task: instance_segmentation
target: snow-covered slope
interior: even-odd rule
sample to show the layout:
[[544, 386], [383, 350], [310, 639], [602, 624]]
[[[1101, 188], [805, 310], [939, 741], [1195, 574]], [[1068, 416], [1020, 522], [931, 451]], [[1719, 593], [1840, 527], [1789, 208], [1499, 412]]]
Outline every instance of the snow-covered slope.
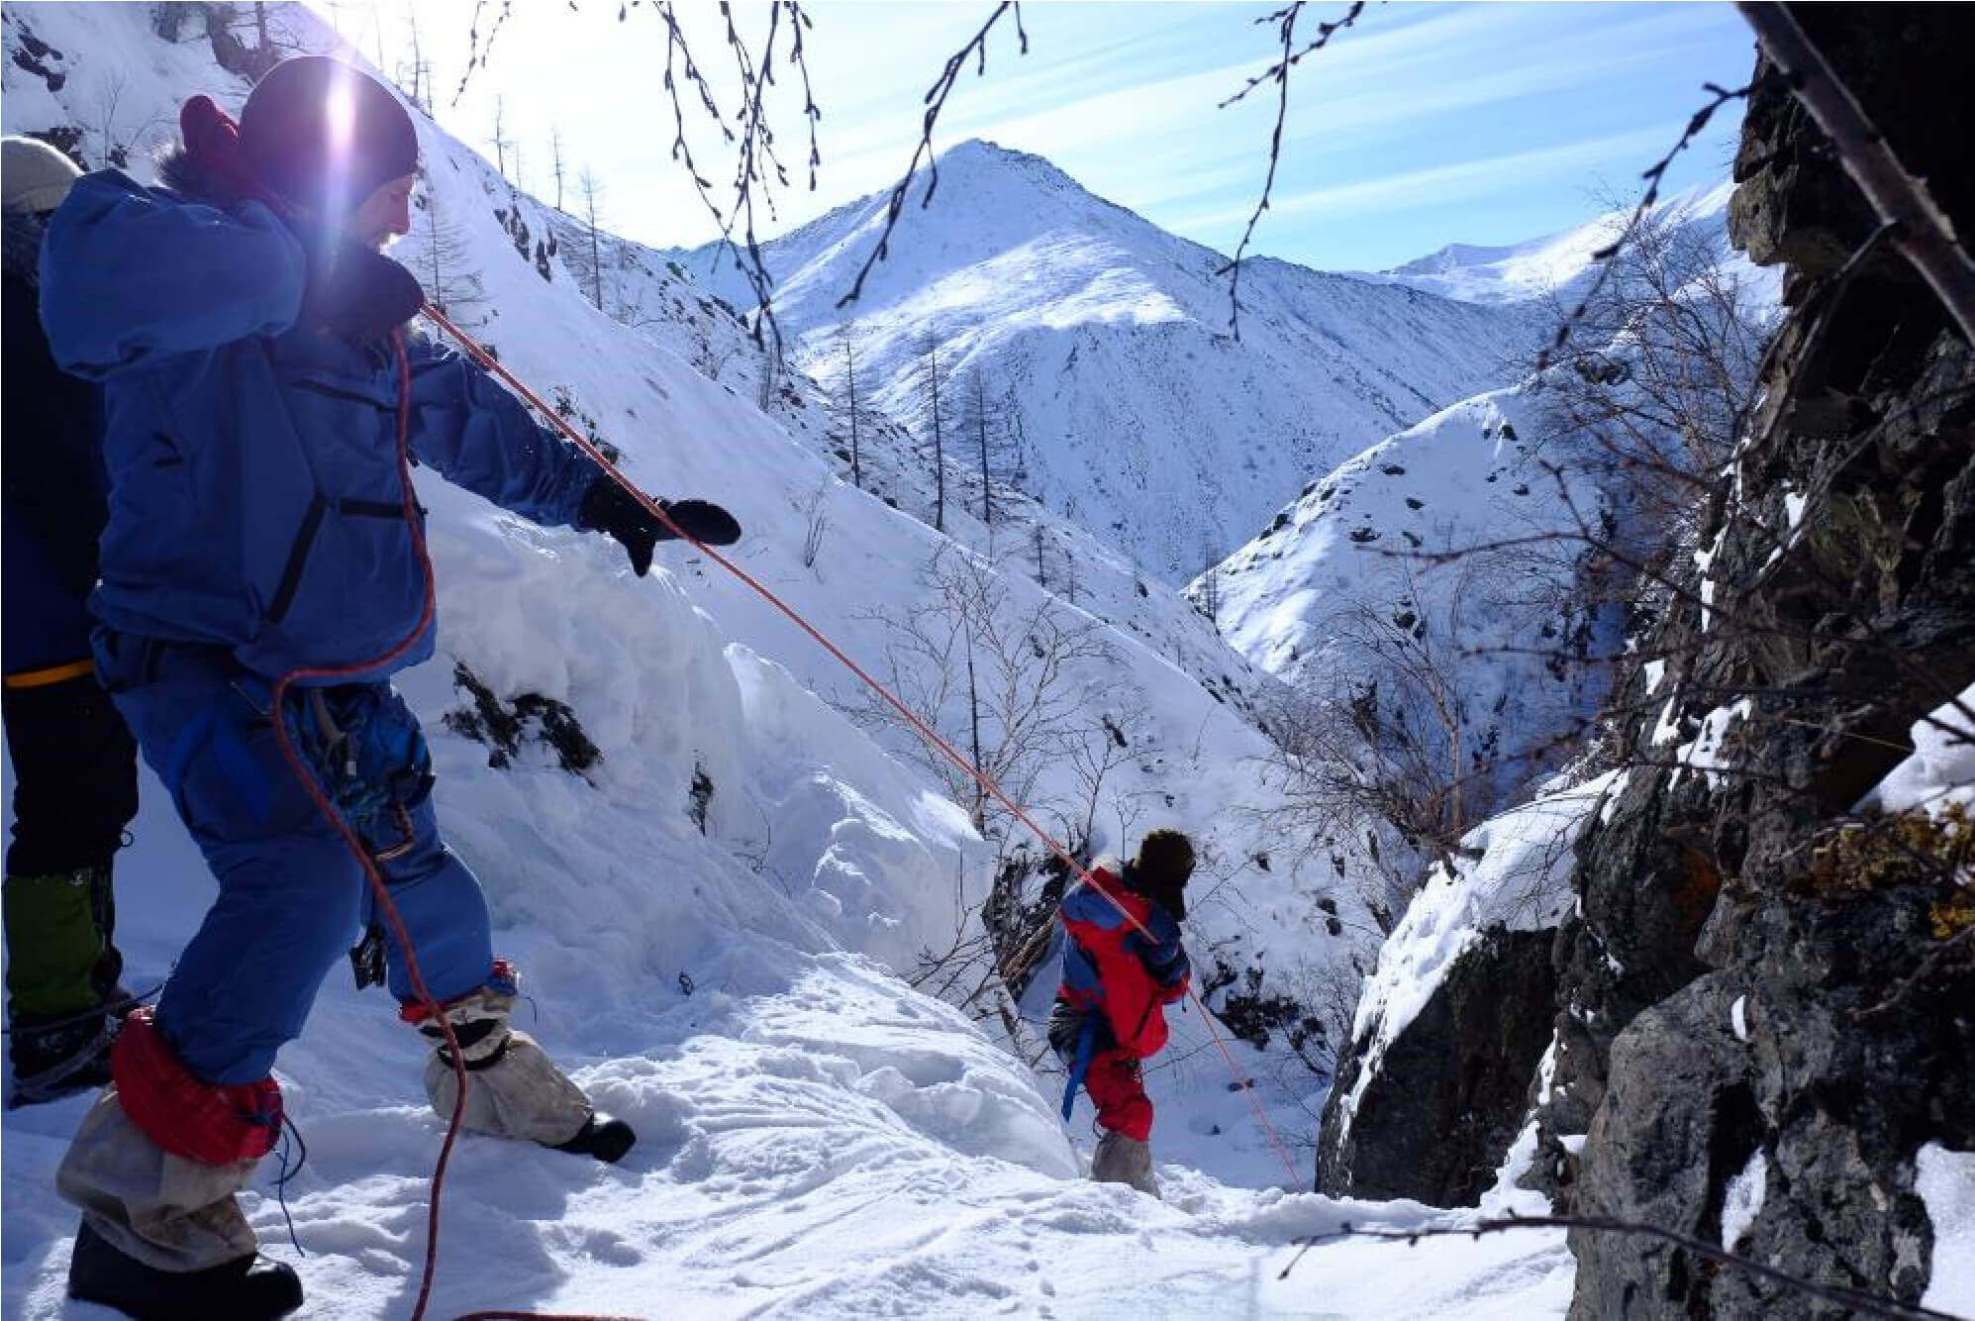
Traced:
[[[1568, 743], [1600, 693], [1600, 667], [1579, 662], [1617, 654], [1624, 557], [1598, 551], [1599, 539], [1657, 545], [1678, 530], [1646, 523], [1663, 516], [1630, 464], [1657, 446], [1678, 457], [1682, 440], [1663, 419], [1674, 411], [1711, 427], [1720, 392], [1675, 392], [1661, 373], [1680, 372], [1662, 311], [1644, 321], [1605, 329], [1612, 342], [1506, 388], [1479, 394], [1379, 442], [1308, 485], [1255, 538], [1185, 590], [1194, 601], [1215, 600], [1222, 633], [1252, 662], [1318, 702], [1376, 701], [1386, 723], [1409, 721], [1452, 776], [1468, 777], [1465, 825], [1507, 806], [1516, 790], [1575, 751]], [[1649, 226], [1652, 254], [1616, 273], [1611, 287], [1672, 283], [1663, 306], [1686, 307], [1680, 325], [1759, 327], [1775, 312], [1777, 284], [1727, 248], [1724, 189], [1712, 189], [1666, 202]], [[1757, 329], [1720, 335], [1720, 362], [1728, 375], [1751, 372], [1763, 338]], [[1550, 245], [1557, 252], [1588, 250], [1591, 232], [1620, 223], [1613, 215]], [[1591, 424], [1607, 404], [1617, 409], [1613, 443], [1597, 438]], [[1568, 277], [1583, 266], [1573, 257], [1552, 267]]]
[[[1556, 297], [1566, 301], [1579, 290], [1597, 262], [1596, 254], [1622, 234], [1632, 209], [1622, 207], [1558, 233], [1509, 245], [1495, 246], [1451, 244], [1431, 254], [1366, 278], [1399, 284], [1467, 302], [1501, 305]], [[1725, 181], [1711, 186], [1697, 186], [1656, 203], [1644, 224], [1717, 236], [1725, 252], [1727, 207], [1734, 185]]]
[[[1547, 470], [1536, 446], [1539, 405], [1525, 389], [1510, 389], [1477, 396], [1373, 446], [1309, 486], [1261, 534], [1213, 571], [1222, 630], [1236, 649], [1313, 700], [1347, 704], [1370, 691], [1389, 725], [1405, 722], [1468, 782], [1466, 796], [1484, 814], [1564, 750], [1551, 745], [1596, 695], [1586, 671], [1568, 659], [1608, 652], [1617, 643], [1615, 614], [1579, 589], [1585, 549], [1575, 542], [1539, 540], [1573, 526], [1574, 508], [1595, 519], [1602, 498], [1594, 475], [1582, 464]], [[1472, 550], [1537, 537], [1510, 552]], [[1187, 590], [1197, 600], [1209, 591], [1205, 577]], [[1431, 558], [1441, 552], [1470, 552], [1446, 563]]]
[[[916, 378], [929, 336], [958, 384], [972, 371], [983, 372], [988, 394], [1016, 412], [1024, 487], [1050, 508], [1084, 524], [1168, 581], [1182, 581], [1219, 556], [1310, 472], [1330, 466], [1359, 446], [1361, 436], [1388, 433], [1508, 375], [1503, 363], [1530, 327], [1524, 310], [1475, 307], [1371, 281], [1260, 259], [1243, 273], [1241, 340], [1230, 338], [1224, 258], [1092, 195], [1042, 158], [970, 140], [943, 153], [935, 205], [911, 209], [855, 305], [837, 308], [883, 227], [884, 194], [849, 204], [765, 246], [779, 320], [808, 372], [833, 387], [844, 374], [835, 328], [848, 322], [872, 399], [930, 446], [930, 406]], [[731, 257], [711, 248], [676, 256], [740, 307], [752, 301]], [[963, 472], [974, 461], [949, 449], [948, 461]]]
[[[645, 1138], [622, 1169], [468, 1139], [449, 1187], [438, 1313], [497, 1305], [722, 1315], [742, 1312], [974, 1314], [984, 1305], [1149, 1310], [1353, 1308], [1372, 1315], [1393, 1295], [1367, 1285], [1375, 1246], [1315, 1253], [1289, 1282], [1256, 1287], [1292, 1237], [1350, 1219], [1418, 1224], [1419, 1208], [1366, 1208], [1224, 1186], [1283, 1180], [1190, 1010], [1177, 1016], [1174, 1048], [1151, 1069], [1170, 1204], [1071, 1183], [1087, 1110], [1066, 1137], [1053, 1115], [1057, 1077], [1039, 1076], [963, 1014], [899, 980], [926, 947], [944, 948], [986, 888], [994, 853], [890, 728], [860, 729], [836, 709], [853, 695], [845, 675], [767, 606], [696, 557], [670, 550], [650, 581], [631, 579], [615, 546], [596, 537], [539, 531], [421, 474], [440, 586], [440, 657], [401, 680], [431, 734], [446, 832], [488, 887], [502, 949], [521, 963], [540, 1015], [530, 1026]], [[924, 568], [950, 541], [831, 477], [802, 426], [694, 367], [690, 348], [736, 329], [694, 301], [643, 305], [656, 326], [627, 327], [589, 306], [563, 244], [537, 258], [549, 209], [512, 193], [477, 155], [422, 120], [423, 206], [447, 217], [486, 298], [482, 330], [508, 364], [622, 450], [629, 474], [663, 494], [702, 493], [731, 504], [750, 530], [741, 561], [859, 657], [883, 657], [894, 617], [935, 602]], [[1252, 811], [1271, 801], [1255, 767], [1267, 747], [1236, 707], [1172, 661], [1167, 642], [1204, 665], [1213, 635], [1107, 627], [1020, 574], [1000, 574], [1010, 611], [1099, 627], [1105, 646], [1069, 668], [1061, 695], [1093, 727], [1123, 731], [1093, 819], [1099, 847], [1168, 821], [1197, 834], [1208, 868], [1187, 936], [1202, 964], [1280, 973], [1370, 963], [1357, 897], [1279, 853]], [[392, 1023], [388, 1004], [332, 975], [304, 1038], [283, 1054], [279, 1070], [312, 1155], [287, 1192], [308, 1257], [298, 1263], [323, 1315], [401, 1314], [423, 1249], [423, 1181], [439, 1130], [418, 1096], [419, 1041]], [[196, 29], [159, 41], [148, 6], [51, 5], [5, 11], [7, 131], [78, 129], [70, 144], [93, 166], [109, 155], [95, 109], [114, 86], [126, 113], [165, 124], [194, 90], [237, 106], [247, 84], [218, 67]], [[10, 1113], [4, 1127], [6, 1312], [57, 1314], [72, 1214], [49, 1194], [50, 1174], [82, 1103]], [[120, 857], [120, 938], [139, 989], [161, 979], [213, 890], [159, 786], [147, 778], [136, 846]], [[1437, 1248], [1401, 1291], [1411, 1307], [1448, 1314], [1521, 1315], [1560, 1308], [1569, 1265], [1555, 1236]], [[561, 704], [600, 756], [574, 756], [525, 717], [520, 744], [496, 757], [468, 677], [511, 715], [518, 697]], [[1271, 1049], [1234, 1048], [1280, 1127], [1307, 1135], [1317, 1082]], [[1079, 767], [1066, 757], [1042, 765], [1033, 789], [1043, 803], [1078, 799]], [[283, 1252], [269, 1166], [246, 1201], [271, 1250]], [[304, 49], [332, 41], [308, 15], [280, 6], [272, 19]], [[805, 514], [819, 499], [830, 517], [821, 555], [804, 564]], [[427, 238], [415, 233], [401, 254], [416, 271]]]

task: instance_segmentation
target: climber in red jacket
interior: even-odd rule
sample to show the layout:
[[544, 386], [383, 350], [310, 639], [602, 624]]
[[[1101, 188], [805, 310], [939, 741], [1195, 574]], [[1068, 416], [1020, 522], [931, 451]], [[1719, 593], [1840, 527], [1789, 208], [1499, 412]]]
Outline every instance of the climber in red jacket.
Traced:
[[1162, 1007], [1180, 999], [1188, 989], [1190, 967], [1177, 924], [1184, 916], [1184, 889], [1195, 864], [1192, 844], [1181, 832], [1162, 828], [1146, 835], [1134, 862], [1100, 861], [1087, 881], [1065, 897], [1060, 910], [1066, 933], [1062, 980], [1049, 1024], [1049, 1040], [1070, 1071], [1063, 1111], [1068, 1120], [1078, 1086], [1085, 1087], [1097, 1109], [1097, 1123], [1103, 1130], [1090, 1174], [1096, 1181], [1121, 1182], [1158, 1197], [1148, 1145], [1155, 1111], [1143, 1087], [1141, 1064], [1165, 1046], [1168, 1034]]

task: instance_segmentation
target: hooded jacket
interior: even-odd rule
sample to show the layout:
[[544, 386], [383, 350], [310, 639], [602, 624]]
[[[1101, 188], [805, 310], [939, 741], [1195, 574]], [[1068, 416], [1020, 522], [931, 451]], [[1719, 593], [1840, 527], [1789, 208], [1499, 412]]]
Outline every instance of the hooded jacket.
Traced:
[[[201, 191], [180, 160], [165, 169], [176, 188], [147, 189], [116, 169], [85, 175], [51, 218], [43, 248], [41, 313], [55, 361], [68, 372], [103, 384], [107, 417], [103, 448], [112, 490], [92, 611], [114, 631], [227, 648], [244, 668], [272, 679], [295, 667], [359, 665], [389, 650], [413, 630], [423, 608], [424, 580], [405, 517], [398, 459], [399, 371], [389, 343], [356, 344], [298, 321], [308, 269], [302, 240], [264, 204]], [[422, 339], [408, 339], [410, 455], [455, 483], [543, 526], [577, 525], [581, 498], [598, 471], [585, 456], [536, 424], [523, 406], [465, 358]], [[389, 666], [336, 679], [374, 678], [429, 658], [435, 644], [431, 630]]]
[[1094, 1050], [1121, 1049], [1138, 1059], [1147, 1059], [1163, 1048], [1169, 1038], [1162, 1007], [1183, 997], [1189, 984], [1190, 965], [1181, 942], [1178, 924], [1166, 909], [1134, 888], [1128, 867], [1105, 858], [1091, 870], [1102, 892], [1087, 883], [1076, 887], [1063, 899], [1060, 914], [1068, 937], [1063, 954], [1063, 979], [1057, 996], [1066, 1018], [1088, 1022], [1094, 1016], [1100, 1028]]

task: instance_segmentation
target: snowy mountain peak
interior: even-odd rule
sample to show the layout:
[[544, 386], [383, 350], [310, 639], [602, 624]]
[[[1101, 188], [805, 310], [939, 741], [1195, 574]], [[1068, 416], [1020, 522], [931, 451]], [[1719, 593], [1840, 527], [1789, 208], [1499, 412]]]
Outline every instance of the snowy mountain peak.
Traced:
[[[924, 368], [936, 344], [942, 371], [981, 376], [983, 392], [1004, 403], [1003, 474], [1044, 506], [1105, 538], [1157, 578], [1181, 583], [1230, 547], [1309, 476], [1461, 396], [1499, 381], [1501, 351], [1529, 332], [1526, 313], [1460, 304], [1388, 282], [1321, 273], [1283, 261], [1257, 260], [1243, 276], [1243, 338], [1229, 336], [1230, 293], [1223, 254], [1183, 239], [1092, 193], [1044, 158], [972, 139], [944, 152], [932, 205], [908, 207], [855, 304], [839, 309], [884, 229], [889, 191], [864, 198], [765, 246], [777, 317], [801, 367], [833, 390], [846, 388], [843, 330], [855, 345], [860, 396], [912, 431], [931, 470], [937, 452], [969, 474], [979, 467], [944, 434], [954, 421], [943, 398], [937, 428]], [[731, 258], [699, 251], [682, 259], [740, 307], [752, 300]]]
[[1026, 174], [1037, 181], [1044, 180], [1080, 192], [1085, 191], [1074, 179], [1043, 156], [1006, 147], [985, 138], [970, 138], [938, 152], [937, 162], [943, 174], [962, 170]]
[[[970, 138], [945, 150], [936, 157], [942, 189], [954, 183], [968, 190], [969, 204], [1004, 212], [1038, 204], [1052, 207], [1051, 220], [1059, 221], [1080, 210], [1085, 221], [1106, 220], [1156, 231], [1154, 224], [1136, 213], [1093, 192], [1044, 156], [1002, 146], [987, 139]], [[915, 180], [914, 196], [923, 184]]]
[[[1590, 274], [1600, 252], [1623, 232], [1633, 208], [1616, 208], [1569, 229], [1517, 243], [1505, 245], [1450, 244], [1427, 255], [1366, 277], [1403, 285], [1470, 302], [1500, 304], [1530, 301], [1551, 295], [1568, 296]], [[1647, 224], [1663, 224], [1718, 239], [1725, 252], [1727, 207], [1734, 185], [1729, 180], [1710, 185], [1699, 185], [1659, 201], [1649, 214]]]

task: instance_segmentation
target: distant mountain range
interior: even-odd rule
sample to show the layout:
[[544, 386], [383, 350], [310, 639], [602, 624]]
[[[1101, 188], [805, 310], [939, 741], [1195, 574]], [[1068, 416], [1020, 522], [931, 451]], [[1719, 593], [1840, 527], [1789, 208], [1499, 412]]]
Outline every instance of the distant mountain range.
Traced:
[[[1505, 246], [1451, 244], [1426, 256], [1366, 277], [1403, 285], [1463, 301], [1494, 305], [1543, 300], [1553, 293], [1565, 297], [1576, 291], [1596, 263], [1596, 255], [1622, 233], [1631, 211], [1618, 209], [1557, 233]], [[1657, 203], [1653, 213], [1653, 222], [1684, 228], [1699, 227], [1725, 236], [1726, 208], [1734, 185], [1726, 181], [1710, 186], [1698, 186]]]
[[[837, 332], [848, 329], [860, 364], [862, 392], [929, 445], [931, 406], [919, 372], [930, 341], [959, 381], [979, 370], [989, 397], [1007, 403], [1015, 453], [1007, 467], [1038, 500], [1130, 553], [1151, 576], [1181, 583], [1227, 551], [1290, 492], [1366, 444], [1479, 389], [1514, 378], [1514, 361], [1535, 330], [1530, 309], [1459, 302], [1383, 277], [1329, 274], [1265, 258], [1243, 271], [1241, 339], [1231, 337], [1225, 259], [1089, 192], [1043, 158], [969, 140], [940, 157], [940, 191], [930, 209], [911, 208], [855, 305], [838, 308], [883, 226], [885, 194], [854, 201], [765, 246], [779, 321], [801, 367], [828, 387], [841, 386], [845, 364]], [[730, 255], [706, 248], [672, 254], [702, 283], [744, 309], [753, 301]]]

